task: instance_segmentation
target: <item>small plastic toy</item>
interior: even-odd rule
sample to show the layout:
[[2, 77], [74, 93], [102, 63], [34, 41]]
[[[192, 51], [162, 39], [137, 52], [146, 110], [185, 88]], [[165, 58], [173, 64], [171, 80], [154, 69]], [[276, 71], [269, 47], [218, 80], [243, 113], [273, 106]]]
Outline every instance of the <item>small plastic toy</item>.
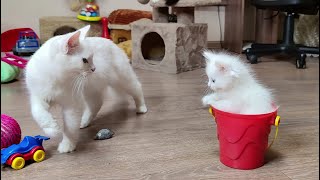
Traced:
[[99, 6], [92, 1], [94, 0], [87, 0], [86, 4], [85, 5], [80, 11], [79, 15], [77, 17], [78, 19], [86, 21], [100, 21], [101, 19], [99, 12]]
[[27, 64], [28, 60], [25, 59], [18, 56], [12, 55], [14, 54], [7, 53], [6, 52], [4, 57], [1, 57], [1, 61], [3, 61], [7, 63], [8, 64], [16, 66], [22, 69], [25, 68], [26, 64]]
[[102, 17], [101, 21], [102, 23], [102, 29], [103, 27], [102, 33], [102, 37], [105, 38], [110, 39], [110, 36], [108, 26], [108, 19], [106, 17]]
[[29, 61], [25, 59], [6, 52], [4, 57], [1, 57], [1, 83], [7, 83], [13, 80], [18, 78], [20, 74], [20, 69], [26, 68], [25, 67], [27, 63]]
[[49, 138], [44, 136], [38, 135], [33, 137], [31, 136], [25, 136], [23, 140], [18, 144], [14, 144], [10, 146], [7, 148], [1, 149], [1, 165], [5, 164], [10, 166], [14, 169], [18, 170], [23, 168], [25, 164], [25, 161], [29, 160], [33, 160], [37, 162], [40, 162], [44, 160], [45, 156], [45, 151], [42, 145], [43, 140], [47, 140], [51, 138]]
[[19, 38], [19, 33], [22, 31], [34, 31], [30, 28], [17, 28], [15, 29], [11, 29], [2, 33], [1, 34], [1, 52], [8, 52], [12, 51], [12, 49], [15, 45], [17, 41]]
[[40, 46], [40, 42], [36, 35], [34, 31], [21, 31], [19, 34], [19, 39], [16, 43], [16, 45], [13, 49], [13, 54], [20, 56], [29, 56], [31, 55], [38, 50]]
[[100, 140], [109, 139], [113, 137], [114, 133], [114, 132], [108, 129], [101, 129], [96, 135], [94, 139], [96, 140]]

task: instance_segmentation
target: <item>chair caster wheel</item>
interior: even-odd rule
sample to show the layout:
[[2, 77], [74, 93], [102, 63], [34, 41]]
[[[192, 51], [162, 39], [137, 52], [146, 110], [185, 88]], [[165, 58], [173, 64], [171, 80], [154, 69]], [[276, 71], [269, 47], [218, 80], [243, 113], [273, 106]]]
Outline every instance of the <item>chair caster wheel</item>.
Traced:
[[247, 61], [248, 59], [250, 63], [253, 64], [257, 64], [258, 62], [258, 57], [256, 55], [250, 54], [252, 55], [247, 54], [246, 57], [247, 55]]
[[296, 60], [296, 68], [299, 69], [305, 69], [306, 67], [306, 62], [305, 58], [306, 60], [306, 55], [304, 54], [300, 54], [298, 58]]

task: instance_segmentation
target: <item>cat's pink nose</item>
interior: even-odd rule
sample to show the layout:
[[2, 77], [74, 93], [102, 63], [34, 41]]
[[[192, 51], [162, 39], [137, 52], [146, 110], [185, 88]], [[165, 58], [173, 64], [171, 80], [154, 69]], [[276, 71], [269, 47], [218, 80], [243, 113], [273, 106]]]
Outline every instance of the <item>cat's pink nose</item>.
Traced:
[[95, 67], [94, 67], [90, 69], [92, 70], [93, 73], [96, 69]]

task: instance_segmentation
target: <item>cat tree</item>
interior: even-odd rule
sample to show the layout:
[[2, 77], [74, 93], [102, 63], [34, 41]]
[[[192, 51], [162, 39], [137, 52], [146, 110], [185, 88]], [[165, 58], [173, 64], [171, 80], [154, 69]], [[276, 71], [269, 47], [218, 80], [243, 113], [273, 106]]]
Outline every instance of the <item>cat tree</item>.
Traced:
[[176, 5], [172, 6], [172, 10], [177, 17], [177, 23], [168, 23], [169, 7], [165, 4], [165, 0], [152, 1], [149, 3], [153, 8], [153, 21], [147, 20], [139, 20], [131, 24], [132, 46], [132, 65], [137, 68], [167, 73], [178, 73], [204, 67], [204, 63], [201, 51], [206, 48], [207, 40], [207, 24], [199, 24], [194, 22], [194, 15], [195, 7], [200, 6], [211, 6], [220, 4], [222, 0], [200, 0], [196, 1], [192, 0], [180, 0]]

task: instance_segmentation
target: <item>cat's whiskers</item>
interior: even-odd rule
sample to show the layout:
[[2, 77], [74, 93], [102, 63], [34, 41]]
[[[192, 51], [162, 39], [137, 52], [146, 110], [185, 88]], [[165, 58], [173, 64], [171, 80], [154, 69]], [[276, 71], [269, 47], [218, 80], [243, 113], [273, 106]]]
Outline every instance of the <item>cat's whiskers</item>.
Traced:
[[78, 95], [82, 95], [83, 90], [82, 92], [83, 88], [83, 78], [86, 76], [80, 76], [79, 81], [78, 80], [79, 84], [78, 82], [77, 93]]
[[210, 94], [212, 91], [208, 85], [207, 86], [208, 82], [208, 79], [206, 78], [204, 79], [203, 77], [207, 77], [207, 75], [206, 74], [202, 74], [201, 76], [202, 78], [201, 79], [201, 85], [205, 87], [204, 92], [203, 90], [203, 94], [204, 96]]
[[210, 94], [214, 92], [209, 86], [206, 86], [206, 87], [203, 93], [205, 95], [203, 96]]
[[208, 76], [204, 73], [204, 74], [199, 75], [202, 77], [206, 77]]
[[72, 82], [72, 97], [75, 97], [76, 93], [75, 93], [79, 83], [80, 76], [78, 75], [76, 76], [75, 76]]
[[86, 81], [87, 81], [87, 75], [82, 73], [81, 73], [76, 76], [75, 77], [73, 81], [72, 94], [73, 98], [76, 95], [82, 95]]
[[79, 86], [78, 93], [81, 94], [83, 93], [85, 85], [87, 81], [88, 75], [88, 73], [87, 73], [84, 75], [79, 76], [81, 77], [79, 82]]

